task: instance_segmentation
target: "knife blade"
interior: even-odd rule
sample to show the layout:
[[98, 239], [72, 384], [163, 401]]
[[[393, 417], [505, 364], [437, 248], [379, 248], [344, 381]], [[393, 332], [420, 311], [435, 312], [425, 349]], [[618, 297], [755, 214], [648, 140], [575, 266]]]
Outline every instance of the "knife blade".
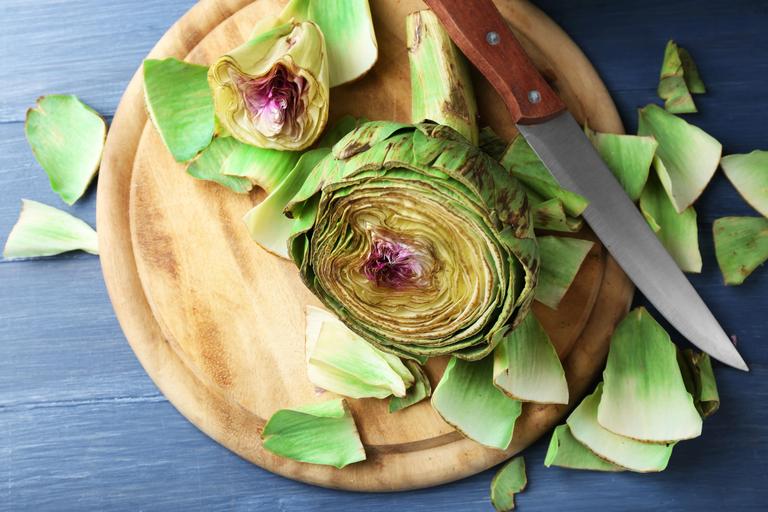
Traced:
[[557, 95], [538, 72], [491, 0], [424, 0], [438, 17], [455, 43], [501, 95], [519, 130], [561, 186], [586, 197], [590, 203], [583, 215], [589, 225], [624, 271], [657, 310], [689, 341], [721, 362], [745, 371], [748, 367], [709, 309], [653, 232]]

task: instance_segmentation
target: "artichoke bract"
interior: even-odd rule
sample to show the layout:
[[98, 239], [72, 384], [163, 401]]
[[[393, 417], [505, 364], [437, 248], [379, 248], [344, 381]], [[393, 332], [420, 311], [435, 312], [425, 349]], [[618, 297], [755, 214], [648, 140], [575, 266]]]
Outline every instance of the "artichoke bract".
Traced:
[[336, 144], [330, 154], [319, 162], [285, 210], [295, 220], [288, 251], [308, 288], [352, 330], [384, 351], [412, 359], [451, 354], [470, 361], [488, 355], [506, 333], [516, 326], [529, 310], [538, 273], [539, 257], [524, 190], [501, 166], [449, 127], [427, 123], [414, 126], [390, 122], [367, 122], [351, 132]]
[[215, 111], [221, 124], [235, 138], [241, 142], [264, 148], [295, 151], [307, 148], [320, 136], [327, 122], [329, 93], [329, 71], [324, 37], [317, 25], [310, 21], [285, 23], [259, 35], [220, 58], [210, 68], [208, 78], [213, 95]]

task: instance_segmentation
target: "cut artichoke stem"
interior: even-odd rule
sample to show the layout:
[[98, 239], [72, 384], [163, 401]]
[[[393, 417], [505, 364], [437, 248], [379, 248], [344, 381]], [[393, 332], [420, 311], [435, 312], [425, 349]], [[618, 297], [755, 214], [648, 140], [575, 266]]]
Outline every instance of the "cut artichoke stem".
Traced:
[[531, 311], [522, 322], [499, 343], [494, 352], [494, 384], [512, 398], [526, 402], [567, 404], [569, 396], [568, 386], [562, 365], [547, 333]]
[[598, 406], [601, 402], [603, 384], [599, 383], [595, 392], [584, 399], [568, 417], [567, 424], [574, 438], [601, 458], [632, 471], [641, 472], [654, 472], [663, 471], [667, 466], [674, 444], [664, 444], [644, 443], [618, 435], [602, 427], [598, 420]]
[[670, 40], [665, 49], [658, 90], [659, 97], [665, 100], [665, 110], [674, 113], [696, 113], [697, 109], [692, 98], [692, 93], [704, 93], [706, 90], [695, 64], [687, 50], [678, 47], [674, 41]]
[[606, 164], [616, 177], [628, 195], [633, 201], [637, 201], [648, 179], [650, 167], [658, 144], [652, 137], [625, 135], [595, 132], [587, 127], [586, 132], [591, 141]]
[[697, 437], [701, 434], [702, 420], [686, 387], [677, 360], [677, 351], [668, 334], [644, 308], [640, 307], [632, 311], [617, 327], [611, 338], [610, 348], [603, 376], [604, 380], [602, 396], [598, 410], [598, 420], [601, 426], [613, 433], [640, 441], [654, 443], [668, 443]]
[[208, 73], [208, 81], [213, 94], [214, 106], [219, 121], [232, 136], [241, 142], [264, 148], [292, 151], [302, 150], [313, 144], [320, 136], [327, 122], [329, 93], [328, 88], [328, 65], [323, 34], [315, 23], [307, 21], [285, 23], [259, 35], [220, 58], [212, 65]]
[[412, 386], [407, 389], [405, 397], [398, 397], [394, 396], [389, 398], [389, 412], [393, 413], [416, 404], [431, 396], [432, 392], [431, 384], [426, 374], [421, 366], [418, 362], [410, 360], [405, 360], [404, 363], [414, 377], [415, 381]]
[[678, 361], [688, 392], [693, 396], [695, 405], [700, 415], [704, 419], [712, 415], [719, 409], [720, 400], [709, 354], [694, 351], [690, 349], [686, 349], [677, 351]]
[[265, 449], [277, 455], [299, 461], [342, 468], [349, 464], [365, 460], [366, 456], [354, 420], [346, 403], [342, 398], [330, 401], [281, 410], [274, 413], [265, 426], [262, 433], [263, 445]]
[[473, 144], [477, 145], [479, 140], [477, 120], [477, 106], [467, 61], [452, 41], [435, 14], [428, 9], [410, 13], [406, 18], [407, 45], [410, 64], [411, 90], [411, 119], [416, 123], [427, 120], [451, 127], [462, 135]]
[[764, 216], [768, 218], [768, 151], [755, 150], [748, 154], [737, 154], [725, 156], [721, 159], [720, 164], [726, 176], [748, 204]]
[[242, 144], [230, 137], [221, 137], [213, 140], [211, 144], [201, 152], [199, 156], [188, 165], [186, 170], [189, 175], [201, 180], [212, 181], [228, 188], [237, 193], [246, 193], [254, 187], [251, 180], [245, 177], [225, 174], [223, 170], [231, 154]]
[[163, 60], [147, 59], [143, 64], [144, 93], [145, 103], [151, 119], [166, 146], [177, 162], [189, 161], [210, 144], [215, 130], [215, 121], [213, 101], [207, 79], [208, 67], [180, 61], [174, 58], [168, 58]]
[[569, 427], [566, 423], [555, 428], [552, 435], [544, 463], [546, 467], [556, 466], [573, 469], [612, 472], [626, 471], [626, 469], [601, 458], [576, 439], [571, 432]]
[[664, 188], [678, 213], [682, 213], [699, 197], [717, 169], [721, 157], [722, 147], [720, 143], [701, 129], [670, 113], [656, 105], [650, 104], [639, 111], [638, 135], [654, 136], [658, 144], [654, 161], [654, 168]]
[[492, 504], [497, 512], [505, 512], [515, 509], [515, 495], [523, 491], [527, 484], [527, 480], [524, 457], [518, 456], [512, 459], [500, 468], [491, 481], [490, 494]]
[[450, 360], [443, 376], [434, 391], [431, 401], [433, 407], [445, 421], [467, 437], [483, 445], [501, 450], [506, 449], [511, 442], [516, 421], [522, 411], [522, 403], [507, 396], [493, 385], [493, 358], [489, 357], [478, 361], [464, 361], [455, 357]]
[[412, 387], [416, 378], [398, 357], [382, 352], [351, 331], [333, 315], [324, 310], [309, 306], [307, 310], [306, 353], [309, 380], [318, 387], [351, 398], [385, 398], [389, 396], [405, 397], [407, 388]]
[[85, 222], [61, 210], [32, 200], [22, 199], [22, 205], [19, 217], [9, 235], [4, 248], [3, 256], [7, 259], [28, 258], [49, 256], [76, 250], [81, 250], [93, 254], [98, 254], [98, 241], [96, 232]]
[[662, 243], [681, 269], [686, 272], [700, 273], [702, 268], [702, 259], [699, 248], [697, 216], [694, 206], [690, 206], [679, 214], [656, 177], [652, 175], [641, 195], [639, 204], [641, 212]]
[[758, 267], [765, 263], [768, 258], [768, 219], [761, 217], [725, 217], [716, 220], [713, 226], [715, 251], [716, 257], [726, 285], [740, 285]]
[[578, 272], [594, 244], [592, 241], [563, 237], [551, 236], [537, 237], [541, 261], [541, 269], [537, 286], [535, 292], [535, 300], [553, 309], [557, 309], [560, 303], [575, 279]]
[[48, 176], [52, 190], [58, 194], [65, 203], [72, 205], [84, 194], [97, 172], [101, 160], [106, 134], [106, 124], [99, 114], [83, 103], [75, 95], [47, 95], [39, 98], [35, 107], [28, 110], [26, 115], [25, 132], [27, 140], [37, 161]]

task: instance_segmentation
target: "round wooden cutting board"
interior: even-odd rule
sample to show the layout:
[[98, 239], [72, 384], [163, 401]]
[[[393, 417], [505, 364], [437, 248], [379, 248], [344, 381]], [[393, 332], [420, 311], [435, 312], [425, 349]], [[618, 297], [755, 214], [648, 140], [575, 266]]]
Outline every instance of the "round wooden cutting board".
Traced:
[[[369, 459], [341, 470], [284, 460], [263, 450], [259, 436], [267, 418], [278, 409], [331, 399], [332, 394], [315, 389], [307, 379], [304, 355], [304, 306], [318, 303], [302, 285], [294, 265], [262, 251], [248, 236], [241, 217], [262, 197], [260, 193], [240, 196], [212, 183], [195, 180], [170, 156], [144, 111], [141, 76], [138, 72], [127, 88], [111, 127], [101, 169], [98, 197], [98, 227], [105, 280], [119, 321], [136, 355], [160, 389], [187, 418], [215, 440], [259, 466], [294, 479], [330, 487], [358, 490], [403, 490], [445, 483], [486, 469], [525, 447], [560, 421], [569, 408], [528, 404], [517, 424], [512, 444], [506, 452], [488, 449], [462, 437], [439, 418], [427, 401], [391, 415], [382, 400], [349, 400]], [[551, 336], [564, 363], [573, 402], [581, 398], [602, 367], [613, 328], [629, 307], [633, 286], [601, 246], [597, 243], [557, 312], [536, 304], [536, 312]], [[524, 0], [498, 0], [498, 4], [534, 60], [578, 118], [599, 131], [622, 132], [616, 109], [594, 69], [573, 42], [546, 16]], [[408, 12], [425, 7], [420, 0], [372, 0], [380, 56], [376, 67], [360, 81], [332, 90], [331, 122], [343, 114], [409, 122], [410, 90], [404, 19]], [[205, 65], [244, 40], [255, 20], [278, 13], [286, 0], [203, 0], [182, 17], [156, 45], [149, 58], [172, 56]], [[508, 140], [515, 130], [500, 100], [480, 76], [475, 76], [482, 120]], [[427, 369], [434, 386], [438, 381], [446, 360], [431, 360]]]

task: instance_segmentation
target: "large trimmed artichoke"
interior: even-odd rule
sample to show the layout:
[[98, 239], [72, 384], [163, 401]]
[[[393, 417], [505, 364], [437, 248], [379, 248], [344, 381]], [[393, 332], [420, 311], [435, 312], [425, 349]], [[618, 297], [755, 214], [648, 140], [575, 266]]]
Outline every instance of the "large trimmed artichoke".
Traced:
[[483, 358], [526, 314], [531, 304], [540, 261], [524, 190], [506, 170], [450, 128], [433, 124], [407, 125], [391, 122], [370, 122], [355, 129], [334, 146], [333, 151], [317, 165], [285, 211], [296, 220], [289, 242], [289, 254], [299, 268], [305, 284], [351, 329], [382, 350], [413, 359], [450, 354], [469, 360]]

